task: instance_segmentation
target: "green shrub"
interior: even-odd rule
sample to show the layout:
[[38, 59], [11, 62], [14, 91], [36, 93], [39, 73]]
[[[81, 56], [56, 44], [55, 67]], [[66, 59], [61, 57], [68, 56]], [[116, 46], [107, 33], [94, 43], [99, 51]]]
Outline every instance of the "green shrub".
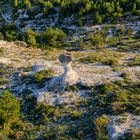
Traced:
[[19, 35], [18, 32], [14, 31], [6, 31], [5, 35], [7, 40], [10, 41], [15, 41], [19, 39]]
[[101, 63], [113, 66], [117, 66], [120, 65], [119, 58], [113, 58], [114, 56], [113, 55], [108, 53], [107, 55], [107, 53], [99, 55], [101, 54], [99, 53], [100, 54], [96, 54], [89, 56], [81, 58], [80, 59], [79, 61], [83, 63], [88, 63], [101, 62]]
[[4, 25], [3, 24], [0, 28], [0, 30], [3, 35], [1, 35], [2, 39], [5, 39], [9, 41], [14, 41], [20, 39], [19, 32], [19, 31], [15, 23], [11, 22], [9, 23], [8, 23]]
[[99, 61], [101, 61], [101, 57], [97, 56], [99, 55], [94, 55], [92, 56], [88, 56], [80, 59], [81, 62], [84, 63], [93, 63]]
[[0, 48], [0, 55], [4, 54], [3, 53], [3, 48]]
[[128, 79], [130, 75], [131, 74], [129, 74], [126, 72], [125, 72], [121, 74], [122, 77], [126, 79]]
[[38, 41], [43, 43], [41, 44], [44, 45], [48, 45], [50, 47], [58, 48], [63, 46], [64, 42], [65, 37], [66, 39], [66, 35], [61, 29], [55, 28], [56, 29], [50, 28], [46, 28], [46, 31], [45, 32], [40, 34], [38, 38]]
[[116, 44], [118, 40], [118, 38], [116, 37], [111, 37], [113, 38], [109, 38], [107, 42], [109, 46], [113, 46], [116, 45]]
[[134, 30], [130, 28], [131, 29], [127, 29], [126, 31], [126, 35], [130, 38], [133, 34], [134, 32]]
[[41, 33], [40, 32], [36, 32], [31, 29], [27, 29], [24, 34], [23, 40], [26, 42], [27, 42], [28, 45], [32, 47], [41, 47], [47, 49], [50, 47], [56, 48], [57, 47], [62, 47], [64, 43], [64, 39], [66, 38], [66, 34], [60, 29], [56, 28], [55, 29], [51, 28], [46, 28], [46, 31]]
[[38, 33], [33, 31], [32, 29], [26, 29], [25, 33], [24, 34], [25, 38], [25, 42], [27, 42], [28, 46], [35, 47], [37, 47], [38, 43], [37, 45], [37, 40], [36, 40]]
[[[19, 102], [9, 91], [5, 90], [6, 91], [2, 91], [4, 92], [0, 94], [0, 126], [1, 130], [0, 131], [0, 135], [2, 134], [4, 136], [8, 136], [12, 135], [13, 132], [17, 133], [19, 132], [21, 127], [22, 127], [22, 123], [20, 109], [20, 104]], [[16, 129], [19, 128], [19, 130]], [[22, 136], [22, 133], [21, 134]]]
[[3, 33], [0, 32], [0, 40], [4, 40], [4, 36]]
[[109, 65], [114, 66], [118, 66], [120, 64], [118, 58], [113, 58], [103, 61], [103, 63]]
[[108, 118], [106, 115], [102, 115], [102, 116], [96, 118], [95, 122], [94, 120], [95, 130], [95, 135], [97, 140], [102, 140], [100, 139], [105, 140], [109, 140], [109, 137], [107, 133]]
[[131, 66], [139, 66], [140, 64], [140, 56], [139, 55], [135, 57], [135, 59], [134, 57], [132, 61], [128, 62], [128, 64], [126, 65]]
[[53, 72], [51, 69], [47, 69], [49, 70], [44, 70], [34, 73], [32, 77], [35, 81], [40, 82], [46, 79], [48, 79], [53, 76], [54, 73]]
[[104, 46], [105, 42], [105, 38], [103, 34], [99, 32], [100, 33], [93, 33], [90, 37], [90, 39], [93, 45], [97, 46], [97, 48], [101, 48], [103, 44]]
[[8, 83], [9, 80], [7, 78], [1, 77], [0, 78], [0, 85], [2, 85]]

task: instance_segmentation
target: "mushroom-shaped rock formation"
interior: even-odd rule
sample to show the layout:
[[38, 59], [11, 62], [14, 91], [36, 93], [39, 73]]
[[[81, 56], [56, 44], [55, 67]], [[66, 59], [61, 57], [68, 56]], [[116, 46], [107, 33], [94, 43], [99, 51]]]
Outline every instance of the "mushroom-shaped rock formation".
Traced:
[[65, 52], [59, 56], [59, 60], [62, 65], [63, 65], [64, 69], [64, 73], [61, 74], [61, 75], [54, 77], [50, 80], [46, 82], [46, 87], [40, 92], [39, 93], [37, 97], [37, 102], [42, 102], [46, 104], [53, 105], [57, 105], [65, 103], [69, 105], [72, 103], [74, 103], [76, 101], [85, 100], [87, 95], [86, 91], [77, 91], [73, 92], [69, 91], [65, 91], [65, 88], [68, 86], [75, 85], [79, 82], [79, 78], [77, 73], [73, 70], [71, 65], [72, 61], [72, 57], [71, 53], [67, 53]]
[[59, 60], [62, 65], [63, 65], [64, 69], [64, 73], [59, 76], [55, 77], [50, 81], [49, 86], [49, 90], [53, 90], [58, 91], [56, 90], [60, 91], [60, 90], [65, 88], [67, 86], [73, 85], [77, 83], [78, 83], [79, 79], [77, 73], [73, 70], [71, 65], [72, 61], [72, 57], [71, 53], [66, 52], [64, 53], [59, 56]]

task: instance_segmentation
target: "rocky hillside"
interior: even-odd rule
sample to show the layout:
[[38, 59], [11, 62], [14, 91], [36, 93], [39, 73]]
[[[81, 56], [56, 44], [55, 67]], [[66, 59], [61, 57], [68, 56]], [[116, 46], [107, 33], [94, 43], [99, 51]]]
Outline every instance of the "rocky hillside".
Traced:
[[0, 3], [1, 7], [0, 24], [0, 139], [39, 140], [140, 140], [140, 29], [139, 12], [140, 4], [139, 0], [132, 1], [128, 0], [105, 1], [101, 0], [69, 0], [71, 1], [55, 0], [48, 1], [42, 0], [16, 0], [12, 1], [8, 0], [2, 0]]
[[[36, 0], [33, 1], [29, 0], [19, 0], [9, 1], [2, 0], [0, 3], [1, 7], [0, 24], [1, 25], [0, 30], [0, 38], [10, 41], [20, 40], [25, 41], [28, 45], [36, 46], [36, 43], [41, 45], [38, 47], [55, 47], [51, 44], [50, 44], [44, 40], [46, 32], [50, 32], [45, 28], [57, 28], [62, 29], [66, 33], [68, 37], [71, 37], [72, 33], [77, 31], [81, 27], [85, 29], [92, 28], [93, 25], [100, 25], [105, 24], [105, 25], [117, 23], [126, 24], [136, 26], [139, 24], [140, 4], [139, 0], [136, 0], [132, 2], [129, 0], [122, 0], [124, 1], [117, 0], [115, 3], [113, 0], [109, 1], [95, 0], [84, 1], [76, 0], [67, 1], [51, 0], [52, 1]], [[44, 32], [44, 36], [38, 34]], [[64, 40], [58, 40], [62, 43]]]
[[[21, 129], [22, 133], [19, 137], [29, 139], [55, 139], [64, 138], [69, 139], [73, 138], [80, 139], [103, 139], [105, 138], [114, 140], [119, 137], [126, 137], [132, 134], [131, 137], [138, 139], [139, 137], [139, 120], [140, 122], [139, 113], [139, 90], [140, 74], [139, 47], [133, 50], [133, 48], [123, 51], [119, 48], [109, 47], [99, 50], [71, 51], [72, 56], [72, 65], [68, 68], [66, 76], [62, 77], [65, 72], [63, 63], [61, 64], [58, 59], [60, 54], [64, 53], [63, 50], [54, 50], [50, 52], [41, 50], [36, 48], [27, 48], [25, 43], [21, 42], [12, 42], [0, 41], [0, 47], [1, 53], [0, 58], [1, 68], [0, 72], [1, 76], [0, 82], [2, 95], [8, 90], [13, 93], [15, 97], [20, 98], [21, 106], [21, 110], [28, 122], [26, 128], [32, 121], [33, 129], [29, 130], [32, 135]], [[138, 43], [140, 41], [131, 39], [130, 41], [124, 39], [125, 46], [129, 47], [130, 44]], [[8, 132], [7, 136], [17, 138], [16, 134], [18, 130], [14, 130], [14, 132]], [[2, 136], [5, 131], [1, 132]], [[39, 128], [40, 124], [42, 128]], [[71, 127], [68, 129], [65, 127]], [[70, 74], [70, 76], [66, 77]]]

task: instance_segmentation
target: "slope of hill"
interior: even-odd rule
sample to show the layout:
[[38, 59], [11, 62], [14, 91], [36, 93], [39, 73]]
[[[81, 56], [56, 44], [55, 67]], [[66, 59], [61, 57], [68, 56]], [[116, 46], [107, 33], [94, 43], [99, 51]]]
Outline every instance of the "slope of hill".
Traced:
[[48, 1], [42, 0], [17, 0], [11, 1], [0, 0], [1, 7], [0, 28], [0, 139], [54, 140], [140, 140], [140, 29], [139, 12], [140, 4], [139, 0], [129, 1], [131, 0], [104, 0], [71, 0], [67, 1], [61, 0], [52, 0]]

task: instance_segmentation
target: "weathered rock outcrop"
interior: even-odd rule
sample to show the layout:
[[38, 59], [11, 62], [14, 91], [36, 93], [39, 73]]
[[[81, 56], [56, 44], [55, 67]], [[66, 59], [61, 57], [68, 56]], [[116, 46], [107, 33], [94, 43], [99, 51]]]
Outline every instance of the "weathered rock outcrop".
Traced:
[[73, 85], [77, 83], [79, 81], [78, 74], [73, 70], [71, 65], [72, 61], [72, 58], [71, 53], [63, 53], [65, 54], [61, 54], [59, 57], [59, 60], [63, 66], [64, 68], [64, 73], [59, 76], [55, 77], [50, 81], [49, 80], [49, 85], [48, 90], [53, 90], [58, 91], [65, 88], [67, 86]]
[[70, 53], [64, 53], [60, 55], [59, 58], [60, 63], [63, 65], [64, 69], [64, 73], [51, 79], [51, 80], [46, 83], [46, 92], [42, 92], [38, 94], [37, 99], [38, 102], [44, 102], [44, 103], [52, 105], [53, 104], [60, 104], [64, 103], [71, 104], [71, 103], [76, 101], [80, 99], [83, 99], [85, 95], [82, 94], [82, 92], [67, 92], [63, 93], [63, 92], [67, 86], [75, 85], [75, 84], [79, 82], [79, 78], [77, 73], [73, 70], [71, 65], [72, 61], [72, 57]]

